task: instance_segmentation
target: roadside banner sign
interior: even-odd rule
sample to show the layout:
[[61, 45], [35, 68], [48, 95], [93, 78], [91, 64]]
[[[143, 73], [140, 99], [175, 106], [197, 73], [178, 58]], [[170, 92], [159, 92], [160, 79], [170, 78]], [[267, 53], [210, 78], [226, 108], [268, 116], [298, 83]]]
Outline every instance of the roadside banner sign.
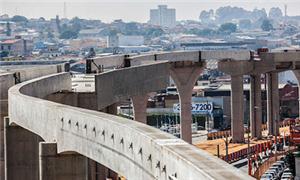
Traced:
[[[191, 106], [191, 110], [193, 114], [211, 114], [211, 113], [213, 109], [213, 103], [211, 102], [202, 102], [198, 103], [192, 103]], [[181, 104], [177, 103], [173, 105], [173, 112], [176, 113], [180, 113], [180, 105]]]

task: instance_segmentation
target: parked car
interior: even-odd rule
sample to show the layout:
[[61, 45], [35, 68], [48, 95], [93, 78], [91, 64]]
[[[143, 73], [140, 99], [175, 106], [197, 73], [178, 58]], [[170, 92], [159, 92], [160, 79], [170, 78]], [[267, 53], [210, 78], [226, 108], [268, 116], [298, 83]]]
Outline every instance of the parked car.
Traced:
[[273, 180], [274, 179], [277, 179], [279, 177], [276, 171], [272, 170], [268, 170], [263, 174], [268, 174], [272, 175]]
[[289, 172], [285, 172], [287, 173], [283, 173], [281, 177], [281, 180], [290, 180], [294, 179], [293, 174]]
[[284, 168], [283, 164], [279, 163], [275, 162], [277, 163], [272, 164], [272, 167], [277, 167], [279, 172], [282, 173], [284, 169]]
[[274, 179], [275, 180], [274, 176], [270, 174], [263, 174], [260, 179], [261, 180], [273, 180]]
[[283, 173], [292, 173], [291, 169], [289, 168], [285, 168], [287, 169], [284, 169]]

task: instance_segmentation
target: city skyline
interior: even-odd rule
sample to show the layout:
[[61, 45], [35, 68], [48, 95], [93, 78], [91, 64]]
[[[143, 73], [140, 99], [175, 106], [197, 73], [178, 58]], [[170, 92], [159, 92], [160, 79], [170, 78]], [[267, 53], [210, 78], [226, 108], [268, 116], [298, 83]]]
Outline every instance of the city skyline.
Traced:
[[192, 0], [185, 2], [177, 0], [168, 0], [162, 1], [157, 0], [153, 1], [145, 0], [138, 1], [134, 0], [117, 0], [109, 1], [105, 0], [99, 1], [89, 0], [85, 2], [78, 0], [67, 0], [63, 1], [55, 0], [50, 2], [46, 0], [36, 2], [33, 0], [28, 0], [24, 2], [17, 0], [10, 1], [6, 0], [1, 0], [0, 14], [8, 14], [11, 16], [18, 14], [19, 15], [23, 15], [30, 18], [44, 17], [48, 19], [53, 18], [57, 15], [64, 17], [64, 1], [66, 4], [66, 14], [67, 18], [71, 18], [77, 16], [81, 18], [92, 19], [98, 19], [104, 22], [111, 22], [116, 19], [121, 19], [125, 21], [147, 22], [150, 17], [149, 10], [158, 6], [156, 5], [164, 4], [171, 8], [175, 8], [177, 20], [197, 20], [202, 10], [216, 9], [223, 6], [235, 6], [244, 8], [248, 10], [265, 8], [268, 12], [271, 7], [279, 7], [284, 12], [284, 4], [287, 4], [288, 8], [288, 15], [300, 15], [297, 8], [300, 4], [298, 0], [294, 1], [290, 0], [286, 1], [280, 0], [270, 2], [266, 0], [244, 1], [243, 2], [235, 0], [228, 1], [221, 1], [217, 0], [206, 2], [203, 0], [198, 1]]

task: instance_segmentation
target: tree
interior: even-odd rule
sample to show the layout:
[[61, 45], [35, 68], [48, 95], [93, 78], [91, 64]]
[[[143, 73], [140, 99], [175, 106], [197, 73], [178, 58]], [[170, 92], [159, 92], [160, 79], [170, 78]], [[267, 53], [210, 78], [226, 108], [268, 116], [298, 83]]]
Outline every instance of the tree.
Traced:
[[214, 36], [216, 33], [217, 32], [213, 29], [206, 28], [201, 30], [198, 32], [199, 37], [200, 36]]
[[249, 19], [241, 19], [239, 22], [239, 28], [242, 29], [250, 29], [251, 27], [251, 20]]
[[10, 54], [9, 53], [8, 51], [0, 51], [0, 56], [1, 58], [6, 57]]
[[77, 17], [74, 17], [70, 22], [72, 26], [73, 29], [79, 32], [82, 28], [82, 20]]
[[222, 34], [230, 34], [234, 32], [236, 32], [237, 28], [237, 25], [233, 23], [224, 23], [226, 24], [222, 24], [219, 29], [219, 32]]
[[54, 34], [52, 33], [50, 29], [48, 29], [47, 34], [47, 38], [52, 39], [54, 38]]
[[6, 27], [6, 36], [11, 36], [11, 31], [12, 31], [10, 27], [10, 24], [7, 20]]
[[78, 31], [77, 31], [73, 29], [67, 28], [68, 29], [64, 29], [60, 35], [60, 37], [59, 35], [60, 39], [76, 39], [78, 36]]
[[16, 15], [12, 17], [11, 21], [16, 22], [28, 22], [28, 19], [26, 17], [18, 15]]
[[202, 24], [203, 23], [207, 23], [211, 22], [214, 15], [214, 11], [213, 10], [205, 11], [205, 10], [201, 12], [199, 18]]
[[144, 36], [147, 38], [152, 38], [161, 36], [166, 33], [162, 30], [164, 29], [158, 28], [151, 27], [151, 28], [146, 29], [144, 33]]
[[280, 8], [276, 7], [277, 8], [273, 7], [272, 7], [269, 12], [269, 18], [274, 19], [282, 18], [283, 16], [283, 14]]
[[129, 22], [131, 23], [126, 23], [125, 25], [124, 32], [122, 32], [126, 35], [139, 35], [140, 33], [140, 31], [137, 23], [133, 22]]
[[270, 20], [266, 19], [264, 20], [263, 21], [261, 25], [261, 29], [264, 31], [270, 31], [274, 29], [272, 24]]

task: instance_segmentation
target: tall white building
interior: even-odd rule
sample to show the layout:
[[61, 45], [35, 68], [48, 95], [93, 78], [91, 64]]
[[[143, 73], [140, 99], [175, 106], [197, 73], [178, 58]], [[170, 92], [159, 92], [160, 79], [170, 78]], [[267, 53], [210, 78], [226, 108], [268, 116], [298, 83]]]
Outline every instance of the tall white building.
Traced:
[[165, 27], [174, 27], [176, 24], [176, 10], [174, 9], [169, 9], [168, 10], [167, 5], [160, 5], [159, 4], [158, 9], [151, 9], [150, 12], [150, 19], [149, 23], [155, 25], [157, 25]]

